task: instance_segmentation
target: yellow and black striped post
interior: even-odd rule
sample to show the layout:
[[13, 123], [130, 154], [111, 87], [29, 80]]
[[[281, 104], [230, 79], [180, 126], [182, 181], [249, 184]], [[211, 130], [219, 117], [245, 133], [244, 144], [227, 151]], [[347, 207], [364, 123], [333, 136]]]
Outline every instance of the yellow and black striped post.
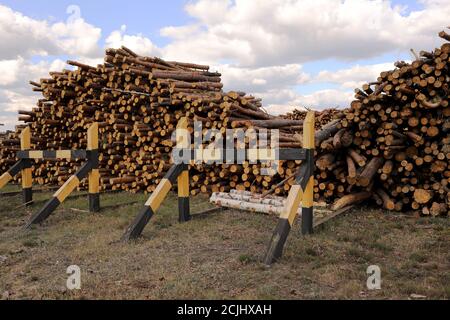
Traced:
[[[22, 177], [22, 191], [23, 201], [27, 206], [31, 205], [32, 199], [32, 179], [31, 164], [31, 160], [27, 159], [20, 159], [17, 163], [6, 172], [0, 176], [0, 189], [2, 188], [9, 182], [20, 172]], [[23, 151], [31, 149], [31, 138], [30, 129], [31, 128], [27, 127], [22, 130], [20, 137], [21, 149]]]
[[43, 221], [48, 218], [48, 217], [79, 185], [81, 180], [87, 176], [90, 170], [90, 163], [86, 162], [78, 171], [67, 180], [53, 196], [44, 206], [41, 210], [35, 213], [30, 219], [25, 226], [25, 228], [29, 228], [33, 224], [39, 223]]
[[315, 123], [314, 112], [310, 111], [304, 121], [303, 128], [303, 147], [306, 151], [306, 160], [308, 167], [302, 178], [307, 181], [306, 186], [301, 186], [304, 191], [302, 202], [302, 234], [309, 234], [313, 233], [313, 212], [314, 190], [313, 192], [314, 184], [314, 160], [315, 138]]
[[185, 169], [185, 164], [179, 164], [171, 167], [171, 168], [166, 174], [148, 200], [145, 204], [144, 207], [131, 224], [126, 230], [126, 231], [122, 237], [122, 241], [127, 241], [136, 238], [140, 236], [144, 228], [147, 224], [151, 218], [156, 212], [179, 176]]
[[88, 130], [87, 137], [87, 156], [89, 161], [91, 165], [91, 169], [88, 175], [89, 195], [89, 212], [96, 212], [100, 211], [100, 197], [99, 192], [100, 176], [98, 166], [98, 154], [99, 156], [98, 147], [99, 144], [98, 139], [98, 123], [93, 123]]
[[[23, 202], [27, 205], [32, 205], [32, 178], [31, 159], [23, 159], [24, 163], [24, 167], [21, 171], [22, 179], [22, 186]], [[20, 136], [21, 150], [24, 151], [31, 149], [31, 132], [29, 127], [25, 127], [27, 128], [23, 129]]]
[[302, 202], [302, 232], [305, 234], [312, 233], [313, 221], [313, 202], [314, 160], [314, 112], [308, 112], [304, 122], [303, 133], [304, 139], [303, 146], [306, 152], [306, 158], [302, 163], [295, 183], [290, 190], [282, 213], [279, 219], [278, 223], [271, 240], [264, 261], [265, 264], [270, 265], [281, 257], [285, 242], [295, 220], [300, 203]]
[[[28, 228], [33, 224], [39, 223], [45, 220], [80, 184], [81, 180], [87, 177], [93, 168], [98, 168], [98, 149], [94, 149], [98, 144], [98, 140], [96, 144], [94, 139], [98, 139], [98, 124], [94, 123], [88, 132], [88, 145], [87, 156], [87, 160], [75, 174], [70, 177], [44, 206], [41, 210], [35, 213], [26, 224], [24, 228]], [[98, 183], [97, 185], [97, 190], [94, 183], [93, 191], [98, 190]], [[94, 198], [95, 200], [95, 192], [93, 192]], [[92, 179], [95, 180], [95, 174]]]
[[7, 183], [11, 181], [15, 175], [17, 175], [26, 165], [26, 161], [23, 159], [21, 159], [15, 164], [6, 172], [1, 175], [0, 178], [0, 189], [7, 185]]
[[[0, 189], [7, 185], [13, 178], [10, 171], [11, 169], [7, 170], [9, 171], [3, 173], [0, 177]], [[20, 169], [19, 170], [20, 172]]]
[[[178, 193], [179, 220], [179, 222], [185, 222], [191, 219], [190, 213], [189, 194], [189, 168], [188, 164], [183, 165], [183, 170], [177, 179]], [[188, 120], [184, 116], [179, 122], [177, 126], [176, 137], [176, 148], [181, 149], [187, 149], [190, 147], [189, 143]]]

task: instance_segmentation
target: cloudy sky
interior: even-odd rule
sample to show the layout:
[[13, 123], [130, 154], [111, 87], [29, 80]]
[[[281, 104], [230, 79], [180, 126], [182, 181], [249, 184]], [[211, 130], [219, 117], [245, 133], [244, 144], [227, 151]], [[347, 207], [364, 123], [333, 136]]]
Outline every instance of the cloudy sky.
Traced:
[[396, 60], [411, 60], [410, 47], [416, 50], [436, 48], [441, 42], [436, 34], [450, 23], [450, 1], [446, 0], [216, 0], [169, 1], [61, 0], [20, 0], [0, 1], [0, 122], [12, 129], [17, 120], [16, 110], [32, 108], [39, 96], [31, 92], [28, 81], [45, 77], [48, 71], [64, 69], [66, 59], [74, 59], [92, 64], [101, 63], [104, 49], [108, 47], [117, 47], [123, 44], [141, 54], [212, 65], [213, 69], [222, 72], [226, 90], [242, 90], [262, 97], [266, 108], [273, 113], [284, 113], [295, 107], [306, 106], [318, 109], [326, 107], [346, 107], [351, 100], [353, 89], [364, 82], [375, 80], [380, 71], [391, 69]]

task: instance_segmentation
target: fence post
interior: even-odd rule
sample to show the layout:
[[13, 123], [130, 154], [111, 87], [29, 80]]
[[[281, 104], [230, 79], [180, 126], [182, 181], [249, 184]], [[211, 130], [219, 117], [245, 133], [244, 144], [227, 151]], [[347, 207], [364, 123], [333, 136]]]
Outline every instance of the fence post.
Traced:
[[264, 259], [265, 265], [270, 265], [282, 256], [282, 252], [289, 233], [293, 225], [301, 201], [302, 204], [302, 233], [307, 234], [312, 233], [313, 225], [313, 194], [314, 172], [314, 136], [315, 132], [314, 127], [315, 122], [314, 117], [314, 112], [309, 111], [304, 121], [303, 132], [304, 139], [303, 144], [303, 148], [306, 152], [306, 158], [302, 163], [296, 178], [295, 184], [291, 186], [285, 205], [278, 221], [277, 227], [274, 232]]
[[99, 137], [98, 132], [98, 123], [96, 122], [89, 127], [87, 134], [87, 146], [88, 160], [91, 165], [91, 169], [88, 175], [89, 196], [89, 212], [96, 212], [100, 211], [100, 203], [99, 188], [100, 176], [98, 166], [98, 141]]
[[32, 224], [36, 224], [41, 222], [48, 218], [52, 212], [54, 212], [59, 205], [79, 186], [81, 180], [87, 176], [90, 169], [90, 164], [87, 162], [73, 175], [55, 192], [53, 196], [39, 211], [32, 215], [28, 222], [26, 224], [24, 228], [26, 229], [30, 228]]
[[[182, 173], [177, 177], [178, 195], [179, 222], [185, 222], [191, 219], [190, 213], [189, 192], [189, 165], [184, 163], [184, 167]], [[187, 118], [182, 118], [179, 122], [177, 126], [176, 137], [176, 148], [181, 149], [187, 149], [190, 147], [189, 140], [188, 123]]]
[[22, 159], [15, 164], [6, 172], [0, 176], [0, 189], [4, 187], [8, 182], [12, 180], [14, 176], [18, 174], [24, 167], [24, 159]]
[[313, 208], [314, 168], [315, 128], [315, 117], [314, 111], [309, 111], [305, 119], [303, 126], [303, 148], [306, 149], [307, 155], [308, 176], [303, 178], [307, 181], [306, 187], [303, 191], [302, 210], [302, 217], [301, 221], [302, 227], [302, 234], [311, 234], [313, 231]]
[[301, 186], [297, 184], [292, 185], [287, 198], [283, 211], [280, 216], [278, 222], [277, 226], [274, 232], [264, 259], [264, 263], [267, 265], [270, 265], [282, 256], [283, 248], [294, 222], [300, 203], [302, 200], [303, 194]]
[[[27, 206], [31, 205], [32, 201], [32, 177], [31, 160], [26, 158], [23, 169], [21, 170], [22, 180], [22, 191], [23, 203], [27, 205]], [[21, 150], [25, 151], [31, 149], [31, 134], [30, 127], [25, 127], [27, 128], [23, 129], [20, 136]]]
[[[93, 123], [88, 131], [88, 143], [86, 152], [87, 160], [79, 169], [76, 173], [71, 176], [54, 194], [52, 198], [37, 212], [31, 216], [31, 217], [24, 227], [26, 229], [30, 228], [32, 224], [40, 223], [46, 219], [80, 184], [81, 180], [89, 176], [89, 207], [91, 211], [95, 210], [98, 211], [99, 205], [99, 192], [98, 155], [98, 123]], [[91, 176], [94, 167], [98, 171]]]
[[183, 164], [174, 164], [169, 170], [164, 177], [160, 182], [147, 201], [144, 206], [131, 224], [126, 230], [122, 237], [122, 241], [127, 241], [138, 238], [147, 224], [159, 208], [165, 198], [171, 189], [177, 179], [184, 169]]

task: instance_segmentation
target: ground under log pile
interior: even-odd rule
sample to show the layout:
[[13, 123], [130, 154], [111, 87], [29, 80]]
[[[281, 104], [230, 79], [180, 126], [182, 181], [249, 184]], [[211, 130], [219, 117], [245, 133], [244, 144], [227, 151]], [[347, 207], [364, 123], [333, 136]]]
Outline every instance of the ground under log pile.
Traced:
[[[31, 83], [34, 91], [42, 92], [43, 97], [32, 111], [19, 111], [21, 120], [32, 127], [34, 147], [38, 149], [58, 149], [81, 148], [85, 145], [85, 130], [94, 120], [100, 123], [101, 137], [100, 164], [103, 189], [121, 189], [134, 192], [143, 191], [152, 192], [170, 165], [169, 158], [173, 143], [171, 135], [179, 119], [184, 116], [202, 122], [204, 129], [216, 129], [222, 132], [229, 128], [280, 129], [280, 146], [286, 148], [301, 148], [303, 122], [306, 112], [298, 110], [277, 118], [265, 112], [259, 99], [241, 92], [223, 92], [219, 73], [210, 71], [208, 66], [177, 62], [139, 56], [127, 48], [107, 49], [104, 64], [93, 67], [69, 61], [77, 69], [51, 73], [50, 78]], [[427, 215], [449, 214], [450, 207], [450, 108], [448, 104], [450, 95], [450, 42], [430, 52], [421, 51], [413, 63], [397, 62], [394, 70], [382, 72], [376, 81], [368, 83], [355, 90], [356, 99], [347, 110], [329, 109], [316, 113], [316, 148], [315, 199], [333, 203], [333, 209], [337, 209], [369, 199], [389, 210], [408, 211], [412, 210]], [[261, 176], [261, 165], [246, 163], [239, 165], [194, 166], [191, 171], [191, 193], [206, 192], [224, 192], [234, 189], [285, 195], [293, 183], [299, 161], [284, 161], [275, 176]], [[34, 167], [34, 179], [41, 184], [61, 184], [75, 169], [76, 163], [60, 161], [49, 164], [38, 162]], [[2, 138], [0, 172], [4, 172], [14, 161], [14, 155], [19, 147], [18, 133], [23, 125], [17, 131]], [[450, 36], [443, 31], [438, 35], [449, 42]]]

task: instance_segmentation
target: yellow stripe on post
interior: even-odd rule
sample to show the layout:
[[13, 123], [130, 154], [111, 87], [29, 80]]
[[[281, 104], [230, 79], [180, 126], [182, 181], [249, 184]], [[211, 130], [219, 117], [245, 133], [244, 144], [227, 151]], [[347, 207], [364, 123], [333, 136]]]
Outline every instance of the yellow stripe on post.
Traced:
[[248, 149], [247, 154], [248, 152], [248, 160], [251, 161], [256, 161], [260, 160], [261, 161], [275, 161], [276, 159], [276, 154], [274, 149], [263, 148], [261, 149]]
[[172, 186], [172, 185], [168, 179], [165, 178], [161, 180], [161, 181], [146, 203], [145, 206], [151, 207], [153, 213], [157, 213], [156, 212], [160, 206], [167, 194], [170, 190]]
[[29, 153], [28, 155], [30, 159], [41, 159], [45, 158], [43, 156], [43, 151], [31, 151], [27, 152]]
[[30, 127], [26, 127], [26, 128], [22, 130], [20, 137], [21, 143], [21, 150], [27, 150], [31, 148], [31, 132]]
[[87, 135], [88, 142], [87, 143], [87, 150], [97, 150], [98, 148], [98, 124], [99, 123], [95, 122], [93, 123], [92, 123], [88, 130]]
[[[21, 150], [25, 151], [30, 149], [31, 147], [31, 131], [30, 127], [26, 127], [26, 128], [22, 130], [20, 137], [21, 145]], [[30, 168], [26, 168], [22, 170], [21, 169], [22, 177], [22, 188], [27, 189], [32, 187], [32, 169]]]
[[189, 197], [189, 172], [190, 171], [186, 170], [179, 175], [177, 179], [178, 187], [178, 196], [181, 197]]
[[71, 159], [71, 150], [57, 150], [56, 153], [56, 158], [61, 159]]
[[94, 169], [90, 171], [88, 176], [89, 192], [90, 193], [92, 194], [99, 193], [99, 184], [100, 176], [99, 171], [98, 169]]
[[304, 132], [304, 143], [303, 147], [308, 151], [307, 163], [308, 169], [307, 171], [310, 176], [303, 177], [308, 180], [306, 187], [304, 191], [304, 196], [302, 208], [302, 235], [313, 234], [313, 219], [314, 221], [313, 212], [313, 205], [314, 191], [313, 187], [314, 181], [314, 157], [315, 139], [315, 135], [314, 124], [315, 126], [314, 112], [309, 111], [305, 119], [303, 128]]
[[276, 160], [276, 156], [275, 149], [266, 148], [264, 149], [259, 149], [258, 152], [258, 157], [260, 161], [274, 161]]
[[223, 158], [221, 149], [211, 148], [204, 148], [203, 151], [202, 155], [202, 159], [204, 162], [211, 161], [221, 161]]
[[177, 129], [187, 129], [188, 125], [188, 121], [187, 117], [183, 117], [178, 121], [177, 125]]
[[314, 111], [308, 111], [308, 112], [303, 124], [303, 148], [310, 149], [314, 149], [315, 143], [314, 135], [315, 133], [315, 116]]
[[70, 193], [78, 186], [80, 182], [77, 176], [73, 175], [68, 179], [54, 195], [59, 201], [61, 203], [65, 200]]
[[312, 175], [310, 178], [303, 194], [302, 205], [303, 208], [309, 208], [313, 206], [313, 194], [314, 182], [314, 178]]
[[25, 188], [31, 188], [32, 186], [32, 170], [31, 168], [27, 168], [22, 170], [22, 187]]
[[188, 121], [186, 117], [182, 117], [179, 121], [177, 125], [176, 132], [176, 148], [180, 149], [189, 148], [190, 146], [189, 139], [190, 135], [188, 131]]
[[303, 194], [303, 192], [300, 185], [293, 185], [290, 190], [282, 213], [280, 216], [280, 218], [288, 220], [291, 227], [293, 223], [297, 214], [298, 209], [302, 200]]
[[13, 177], [7, 172], [4, 173], [4, 174], [0, 176], [0, 189], [4, 187], [7, 183], [13, 179]]

